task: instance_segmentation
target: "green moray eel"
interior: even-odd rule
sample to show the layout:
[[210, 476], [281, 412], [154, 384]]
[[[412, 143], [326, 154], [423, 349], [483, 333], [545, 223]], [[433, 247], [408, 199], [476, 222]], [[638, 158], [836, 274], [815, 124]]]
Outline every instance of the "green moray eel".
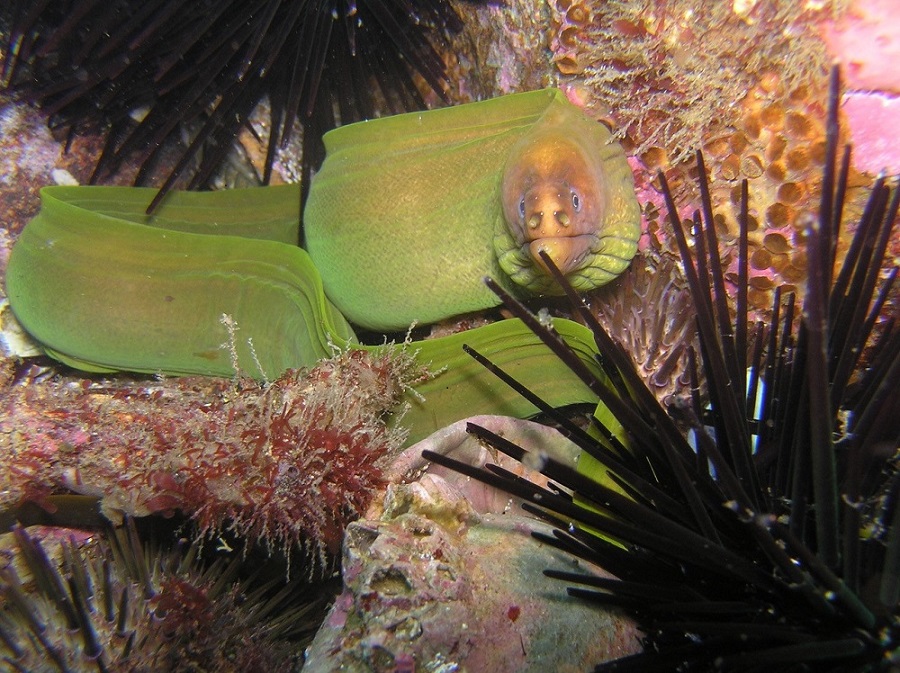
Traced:
[[325, 135], [326, 160], [312, 183], [303, 221], [308, 252], [322, 275], [325, 291], [339, 310], [352, 322], [379, 330], [405, 329], [412, 322], [426, 323], [499, 304], [497, 298], [480, 282], [487, 274], [517, 296], [561, 292], [536, 262], [539, 249], [546, 250], [578, 290], [588, 290], [608, 282], [624, 270], [636, 252], [640, 218], [632, 174], [620, 146], [612, 140], [607, 127], [589, 118], [554, 88], [421, 113], [413, 113], [345, 126]]
[[[305, 215], [307, 250], [296, 246], [300, 217], [297, 185], [169, 195], [152, 216], [144, 213], [156, 190], [108, 187], [49, 187], [41, 190], [42, 210], [24, 229], [10, 256], [6, 285], [12, 309], [24, 328], [56, 359], [86, 371], [125, 371], [233, 376], [235, 363], [243, 374], [273, 378], [289, 368], [309, 366], [340, 348], [359, 346], [350, 323], [375, 330], [405, 329], [414, 321], [425, 323], [498, 304], [481, 280], [489, 274], [519, 296], [554, 292], [534, 256], [545, 249], [582, 290], [603, 284], [622, 272], [635, 252], [640, 215], [625, 157], [604, 126], [592, 121], [556, 91], [549, 90], [350, 125], [326, 134], [327, 158], [312, 183]], [[473, 412], [528, 416], [536, 410], [461, 351], [463, 342], [484, 353], [556, 406], [597, 400], [518, 320], [506, 320], [468, 332], [412, 344], [420, 362], [441, 373], [417, 387], [405, 419], [412, 441]], [[557, 319], [554, 326], [585, 362], [597, 370], [591, 333], [576, 323]], [[221, 316], [229, 316], [236, 331], [231, 335]]]

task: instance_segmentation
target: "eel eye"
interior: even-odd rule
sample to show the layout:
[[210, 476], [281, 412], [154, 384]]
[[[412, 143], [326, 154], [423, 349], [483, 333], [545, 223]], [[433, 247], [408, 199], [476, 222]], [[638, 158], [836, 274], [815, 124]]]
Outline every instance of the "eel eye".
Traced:
[[526, 212], [526, 204], [524, 196], [520, 201], [519, 204], [519, 213], [520, 217], [524, 220]]
[[573, 207], [576, 212], [580, 212], [581, 207], [581, 203], [580, 198], [577, 193], [573, 191], [572, 194], [572, 203]]

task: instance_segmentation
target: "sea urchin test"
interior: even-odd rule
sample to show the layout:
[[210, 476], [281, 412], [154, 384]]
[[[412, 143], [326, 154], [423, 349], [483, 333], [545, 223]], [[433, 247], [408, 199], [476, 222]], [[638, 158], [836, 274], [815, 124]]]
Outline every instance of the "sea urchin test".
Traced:
[[[151, 216], [144, 213], [156, 190], [114, 187], [49, 187], [42, 190], [42, 210], [24, 229], [11, 255], [6, 278], [10, 304], [23, 327], [55, 357], [80, 369], [232, 375], [236, 366], [245, 375], [276, 377], [288, 368], [305, 367], [356, 341], [350, 323], [377, 330], [403, 329], [499, 304], [482, 282], [489, 275], [518, 297], [557, 291], [535, 258], [545, 250], [579, 290], [604, 284], [623, 271], [636, 251], [640, 214], [627, 161], [605, 126], [590, 119], [555, 89], [506, 96], [485, 102], [352, 124], [325, 135], [327, 158], [312, 183], [304, 220], [308, 251], [298, 247], [299, 193], [296, 185], [201, 193], [171, 193]], [[444, 371], [434, 389], [448, 390], [485, 374], [460, 350], [463, 341], [502, 364], [508, 362], [552, 400], [567, 403], [591, 399], [539, 341], [518, 321], [509, 319], [464, 334], [416, 343], [422, 362]], [[590, 333], [575, 323], [557, 320], [557, 330], [591, 367], [595, 350]], [[466, 392], [489, 402], [482, 410], [514, 413], [497, 402], [501, 394], [482, 383]], [[546, 367], [559, 368], [559, 397], [540, 383], [554, 378]]]

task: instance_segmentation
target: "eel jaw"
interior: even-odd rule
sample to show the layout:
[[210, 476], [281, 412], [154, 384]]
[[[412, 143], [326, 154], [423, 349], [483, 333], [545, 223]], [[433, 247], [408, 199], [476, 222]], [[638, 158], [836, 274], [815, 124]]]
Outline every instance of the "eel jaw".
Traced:
[[591, 203], [582, 203], [583, 196], [566, 180], [541, 180], [535, 184], [522, 196], [520, 205], [519, 244], [523, 246], [523, 252], [530, 256], [537, 269], [552, 279], [552, 274], [539, 254], [542, 249], [565, 276], [587, 264], [588, 255], [597, 242], [597, 207], [599, 199], [592, 196]]
[[539, 253], [544, 250], [563, 275], [568, 275], [584, 265], [592, 249], [596, 244], [596, 236], [589, 234], [576, 235], [544, 237], [531, 241], [528, 245], [528, 251], [536, 266], [548, 276], [552, 278], [552, 274]]

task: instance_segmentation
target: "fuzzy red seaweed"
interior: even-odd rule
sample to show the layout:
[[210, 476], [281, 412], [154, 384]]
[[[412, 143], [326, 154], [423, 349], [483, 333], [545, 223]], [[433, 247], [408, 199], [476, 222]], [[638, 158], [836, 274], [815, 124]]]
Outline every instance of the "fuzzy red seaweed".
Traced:
[[400, 450], [405, 432], [386, 423], [388, 413], [397, 408], [406, 386], [422, 374], [408, 354], [399, 348], [375, 354], [354, 351], [323, 362], [309, 372], [291, 371], [265, 387], [252, 381], [180, 379], [129, 386], [120, 382], [50, 380], [42, 383], [15, 383], [0, 390], [0, 454], [9, 468], [0, 479], [0, 506], [14, 506], [25, 500], [38, 500], [63, 489], [98, 496], [107, 516], [184, 513], [194, 518], [205, 535], [228, 529], [278, 548], [308, 543], [322, 550], [337, 551], [345, 523], [357, 518], [383, 483], [382, 463]]

